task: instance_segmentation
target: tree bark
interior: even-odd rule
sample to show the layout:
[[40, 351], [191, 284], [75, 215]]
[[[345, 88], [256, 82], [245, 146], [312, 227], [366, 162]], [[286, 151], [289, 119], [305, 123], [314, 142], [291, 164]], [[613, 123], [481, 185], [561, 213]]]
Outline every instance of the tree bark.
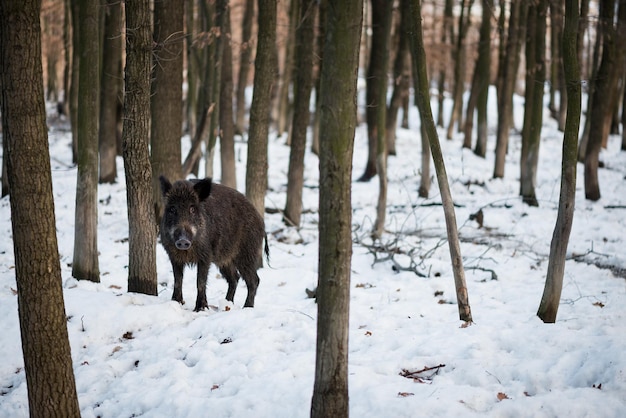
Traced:
[[[296, 32], [300, 17], [301, 0], [290, 0], [289, 5], [288, 32], [284, 47], [284, 58], [282, 74], [279, 75], [279, 85], [277, 101], [277, 135], [281, 136], [285, 133], [289, 133], [289, 126], [290, 115], [292, 111], [292, 105], [289, 92], [291, 88], [295, 69], [295, 54]], [[291, 137], [288, 134], [287, 144], [290, 144]]]
[[521, 11], [527, 7], [522, 5], [522, 0], [512, 0], [509, 18], [508, 35], [506, 41], [506, 52], [504, 57], [507, 60], [499, 62], [499, 75], [500, 79], [498, 84], [500, 88], [498, 95], [498, 118], [496, 139], [495, 158], [493, 178], [503, 178], [505, 171], [505, 160], [508, 147], [509, 137], [509, 132], [512, 126], [512, 100], [517, 72], [517, 62], [516, 55], [518, 50], [518, 46], [521, 42], [523, 38], [520, 33], [520, 18], [526, 14]]
[[236, 107], [235, 128], [237, 133], [241, 134], [246, 131], [245, 122], [246, 107], [245, 92], [248, 85], [249, 70], [252, 58], [252, 53], [254, 50], [252, 40], [252, 28], [254, 16], [254, 0], [246, 0], [244, 16], [242, 26], [242, 40], [239, 64], [239, 70], [236, 95]]
[[276, 71], [274, 55], [276, 35], [276, 23], [277, 13], [276, 0], [259, 0], [258, 22], [259, 26], [257, 50], [256, 54], [253, 98], [250, 111], [250, 125], [248, 143], [246, 179], [246, 195], [260, 214], [264, 216], [265, 201], [264, 202], [267, 185], [268, 160], [267, 154], [271, 101], [271, 93]]
[[284, 217], [289, 224], [300, 227], [302, 208], [302, 199], [304, 160], [310, 115], [309, 106], [312, 87], [313, 66], [314, 23], [317, 12], [317, 4], [315, 0], [305, 0], [301, 6], [299, 21], [295, 23], [297, 27], [296, 34], [296, 73], [294, 103], [294, 109], [291, 132], [291, 142], [286, 202]]
[[430, 105], [430, 99], [421, 21], [421, 0], [405, 0], [410, 2], [410, 8], [412, 27], [410, 32], [413, 64], [417, 74], [417, 81], [419, 85], [415, 93], [415, 99], [420, 113], [423, 129], [427, 135], [431, 150], [439, 186], [447, 229], [447, 236], [449, 245], [460, 319], [468, 323], [473, 322], [472, 318], [464, 272], [453, 202], [449, 186], [443, 157]]
[[388, 152], [386, 132], [386, 126], [387, 106], [385, 105], [387, 93], [387, 73], [389, 58], [390, 41], [392, 22], [393, 2], [389, 1], [383, 1], [378, 11], [382, 15], [377, 19], [381, 27], [380, 37], [382, 36], [381, 43], [384, 53], [380, 55], [381, 62], [380, 67], [383, 76], [378, 86], [379, 90], [378, 94], [380, 101], [376, 111], [376, 164], [379, 180], [379, 196], [377, 202], [377, 213], [372, 234], [374, 238], [381, 238], [384, 231], [386, 217], [387, 199], [388, 180], [387, 175], [387, 162]]
[[453, 53], [454, 70], [453, 105], [447, 130], [447, 139], [453, 139], [454, 124], [458, 123], [458, 131], [461, 132], [462, 128], [463, 90], [464, 91], [464, 70], [466, 62], [466, 50], [465, 39], [470, 23], [471, 8], [474, 0], [461, 0], [461, 10], [459, 18], [459, 27], [456, 40], [456, 44]]
[[154, 2], [153, 57], [153, 75], [151, 87], [151, 123], [150, 128], [152, 179], [152, 185], [154, 204], [155, 223], [160, 224], [163, 208], [163, 203], [160, 185], [158, 178], [161, 174], [173, 181], [182, 177], [181, 158], [182, 115], [183, 51], [184, 35], [183, 31], [184, 15], [184, 0], [169, 0]]
[[601, 147], [608, 136], [613, 110], [617, 103], [619, 89], [617, 85], [619, 78], [624, 72], [624, 60], [625, 54], [623, 50], [626, 46], [626, 0], [619, 0], [617, 27], [613, 25], [615, 4], [614, 0], [602, 0], [600, 4], [600, 24], [605, 26], [602, 47], [602, 58], [598, 69], [591, 109], [589, 111], [590, 127], [584, 162], [585, 188], [585, 195], [588, 200], [597, 201], [601, 196], [598, 176], [599, 156]]
[[117, 0], [107, 0], [106, 6], [102, 8], [105, 14], [104, 37], [102, 48], [102, 70], [100, 90], [99, 153], [99, 183], [115, 183], [117, 176], [117, 169], [116, 158], [118, 154], [118, 137], [122, 133], [117, 131], [121, 121], [119, 119], [120, 114], [119, 109], [122, 105], [123, 85], [123, 70], [122, 57], [123, 53], [122, 32], [122, 3]]
[[351, 225], [351, 192], [352, 160], [356, 122], [356, 85], [359, 62], [359, 48], [362, 22], [363, 0], [341, 0], [329, 2], [325, 44], [321, 78], [320, 190], [319, 199], [319, 259], [317, 300], [318, 308], [315, 379], [311, 407], [311, 418], [332, 417], [347, 417], [349, 413], [348, 374], [348, 346], [351, 256], [352, 252]]
[[486, 154], [487, 128], [487, 100], [490, 80], [491, 52], [491, 16], [493, 8], [493, 0], [482, 0], [482, 17], [478, 50], [478, 57], [475, 67], [470, 95], [467, 106], [464, 130], [464, 147], [471, 149], [474, 123], [474, 111], [477, 110], [477, 140], [474, 152], [475, 154], [484, 158]]
[[[398, 111], [402, 107], [409, 96], [410, 77], [410, 62], [408, 37], [406, 28], [408, 24], [407, 17], [404, 13], [400, 13], [399, 23], [397, 27], [397, 49], [393, 69], [393, 90], [387, 111], [386, 124], [386, 135], [388, 155], [396, 155], [396, 150], [395, 146], [396, 140], [396, 132]], [[406, 115], [404, 111], [403, 120]]]
[[531, 206], [538, 206], [535, 190], [543, 113], [543, 99], [545, 76], [545, 51], [546, 17], [547, 4], [545, 0], [539, 0], [529, 7], [528, 20], [528, 30], [526, 46], [526, 76], [525, 85], [526, 91], [525, 98], [524, 125], [522, 133], [522, 143], [520, 169], [520, 194], [524, 202]]
[[61, 271], [58, 250], [43, 88], [40, 16], [41, 4], [40, 0], [0, 1], [0, 75], [2, 127], [4, 149], [3, 160], [7, 160], [7, 173], [12, 193], [10, 198], [19, 318], [28, 396], [29, 413], [31, 417], [80, 417], [80, 413], [73, 370], [63, 295]]
[[98, 173], [98, 151], [100, 66], [99, 5], [91, 0], [80, 1], [79, 9], [80, 23], [80, 41], [78, 46], [80, 59], [79, 67], [78, 104], [78, 166], [76, 196], [74, 248], [72, 268], [72, 277], [96, 282], [100, 282], [99, 273], [97, 235], [98, 206], [97, 197]]
[[230, 6], [226, 3], [224, 19], [224, 33], [225, 37], [223, 46], [221, 78], [220, 101], [220, 113], [219, 117], [220, 133], [221, 180], [221, 184], [237, 189], [234, 139], [235, 129], [233, 115], [233, 71], [231, 37]]
[[567, 90], [567, 115], [564, 134], [560, 197], [557, 219], [551, 242], [550, 254], [544, 291], [537, 314], [545, 323], [555, 323], [561, 295], [567, 249], [574, 213], [576, 185], [577, 149], [581, 111], [581, 89], [579, 65], [577, 58], [578, 9], [578, 0], [565, 0], [565, 21], [561, 44], [563, 49], [562, 54]]
[[152, 186], [152, 172], [149, 153], [150, 133], [150, 87], [152, 47], [150, 5], [149, 0], [126, 0], [126, 52], [123, 142], [123, 154], [126, 180], [129, 229], [129, 240], [128, 291], [152, 295], [157, 295], [156, 254], [156, 225], [154, 217], [154, 210]]

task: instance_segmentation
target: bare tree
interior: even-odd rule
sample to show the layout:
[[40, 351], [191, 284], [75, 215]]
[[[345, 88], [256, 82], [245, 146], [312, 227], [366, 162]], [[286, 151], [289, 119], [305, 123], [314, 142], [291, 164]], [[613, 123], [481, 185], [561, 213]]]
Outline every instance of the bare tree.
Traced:
[[471, 324], [472, 318], [464, 272], [453, 202], [447, 178], [446, 170], [435, 124], [432, 114], [426, 66], [426, 62], [423, 39], [423, 32], [421, 22], [421, 0], [403, 0], [410, 2], [410, 17], [412, 24], [410, 32], [413, 65], [415, 70], [418, 87], [415, 92], [415, 100], [419, 110], [423, 127], [422, 132], [427, 135], [437, 176], [443, 206], [455, 284], [460, 319]]
[[373, 1], [373, 13], [382, 15], [376, 19], [381, 27], [381, 41], [384, 51], [379, 57], [383, 60], [380, 64], [382, 77], [378, 85], [379, 91], [379, 104], [376, 110], [376, 164], [379, 180], [379, 195], [377, 203], [377, 212], [372, 235], [376, 238], [380, 238], [383, 234], [386, 218], [388, 181], [387, 170], [388, 149], [387, 145], [386, 128], [387, 106], [385, 105], [387, 93], [387, 73], [389, 58], [390, 38], [392, 23], [393, 2], [384, 0], [381, 2]]
[[321, 70], [321, 105], [319, 223], [319, 259], [317, 300], [318, 308], [315, 379], [311, 408], [311, 417], [347, 417], [349, 409], [348, 392], [348, 330], [350, 287], [350, 271], [352, 250], [351, 229], [351, 192], [352, 160], [356, 122], [356, 90], [363, 5], [363, 0], [343, 0], [328, 2], [326, 30], [328, 35], [324, 47], [324, 63]]
[[464, 147], [471, 148], [474, 123], [474, 112], [476, 109], [477, 117], [477, 138], [476, 145], [474, 150], [475, 154], [484, 158], [486, 154], [487, 134], [487, 103], [490, 80], [491, 52], [491, 21], [493, 9], [493, 0], [482, 0], [482, 17], [480, 29], [480, 34], [478, 50], [478, 58], [475, 66], [470, 95], [467, 106], [464, 130]]
[[152, 171], [149, 152], [150, 132], [150, 89], [152, 40], [150, 0], [126, 0], [126, 52], [124, 118], [123, 133], [123, 153], [126, 181], [129, 228], [129, 242], [128, 291], [153, 295], [157, 295], [156, 254], [156, 225], [154, 217], [152, 182]]
[[547, 0], [539, 0], [529, 5], [528, 18], [528, 23], [525, 54], [526, 63], [524, 126], [522, 133], [522, 143], [520, 167], [520, 194], [524, 202], [532, 206], [538, 206], [535, 190], [543, 113], [543, 98], [546, 66], [545, 65], [545, 44]]
[[6, 153], [2, 154], [8, 165], [7, 173], [12, 193], [10, 201], [15, 261], [15, 272], [18, 294], [18, 309], [28, 396], [30, 417], [80, 417], [80, 413], [73, 370], [61, 280], [61, 269], [59, 261], [45, 110], [41, 54], [40, 0], [0, 1], [0, 71], [2, 130]]
[[504, 52], [500, 57], [498, 72], [498, 119], [496, 139], [495, 160], [493, 178], [503, 178], [505, 171], [505, 159], [508, 147], [509, 136], [509, 132], [512, 126], [512, 103], [515, 81], [517, 77], [517, 57], [523, 38], [520, 32], [520, 24], [525, 16], [527, 7], [523, 4], [522, 0], [511, 0], [508, 23], [508, 30], [505, 42], [501, 39], [501, 43], [505, 43]]
[[464, 68], [466, 60], [466, 51], [465, 38], [470, 25], [471, 8], [473, 4], [474, 0], [461, 0], [461, 9], [458, 21], [458, 28], [455, 45], [453, 52], [454, 78], [453, 83], [453, 107], [450, 116], [449, 124], [447, 130], [447, 139], [453, 139], [454, 124], [457, 123], [459, 133], [462, 129], [462, 119], [464, 80]]
[[184, 0], [159, 0], [154, 2], [154, 21], [153, 38], [154, 42], [153, 63], [153, 74], [150, 105], [151, 113], [150, 137], [151, 145], [152, 186], [154, 202], [154, 211], [157, 225], [160, 221], [163, 209], [163, 203], [158, 177], [163, 174], [167, 179], [175, 180], [181, 178], [181, 150], [182, 120], [183, 46]]
[[299, 227], [302, 211], [302, 198], [304, 163], [304, 158], [306, 146], [307, 132], [310, 116], [309, 106], [312, 87], [313, 66], [314, 23], [317, 12], [317, 3], [313, 0], [306, 0], [301, 6], [301, 14], [297, 23], [296, 38], [296, 73], [293, 118], [291, 132], [291, 143], [288, 176], [286, 203], [284, 216], [288, 223]]
[[233, 115], [233, 64], [231, 38], [230, 6], [226, 0], [224, 15], [224, 39], [222, 59], [221, 84], [220, 95], [220, 112], [219, 119], [220, 131], [221, 183], [233, 188], [237, 187], [234, 140], [235, 130]]
[[600, 5], [600, 20], [599, 24], [604, 26], [604, 33], [602, 47], [602, 56], [598, 70], [589, 117], [590, 122], [589, 137], [584, 160], [585, 190], [585, 195], [587, 199], [595, 201], [601, 198], [598, 176], [599, 154], [601, 148], [608, 137], [613, 110], [617, 106], [619, 93], [618, 80], [624, 76], [626, 39], [626, 1], [619, 0], [617, 26], [614, 22], [615, 10], [615, 0], [601, 0]]
[[243, 133], [245, 130], [245, 120], [246, 108], [245, 91], [248, 85], [249, 70], [252, 58], [252, 53], [254, 50], [252, 42], [252, 28], [254, 17], [255, 0], [245, 0], [245, 10], [242, 25], [242, 37], [240, 49], [239, 71], [238, 78], [236, 96], [236, 105], [235, 128], [238, 133]]
[[123, 52], [122, 21], [122, 3], [118, 0], [108, 0], [103, 9], [105, 15], [104, 36], [102, 47], [102, 66], [100, 104], [99, 139], [99, 183], [115, 183], [117, 176], [117, 169], [116, 158], [118, 154], [118, 139], [121, 135], [121, 110], [123, 97], [123, 67], [122, 58]]
[[579, 64], [577, 59], [578, 7], [578, 0], [566, 0], [565, 5], [565, 21], [561, 44], [563, 49], [562, 53], [567, 91], [567, 115], [564, 134], [561, 180], [561, 187], [557, 220], [552, 238], [546, 281], [544, 291], [537, 314], [545, 323], [555, 323], [561, 294], [567, 248], [573, 220], [575, 202], [578, 137], [579, 133], [581, 110], [581, 90]]
[[267, 153], [271, 96], [271, 91], [276, 71], [274, 57], [276, 33], [276, 17], [277, 13], [276, 0], [259, 0], [258, 20], [259, 26], [258, 39], [255, 64], [253, 96], [250, 113], [250, 125], [248, 143], [246, 179], [246, 195], [263, 217], [265, 205], [264, 201], [267, 188]]
[[79, 54], [78, 119], [78, 166], [76, 196], [74, 250], [72, 268], [72, 276], [78, 279], [84, 279], [96, 282], [100, 282], [99, 273], [97, 235], [97, 216], [98, 154], [99, 98], [100, 72], [99, 5], [91, 0], [79, 1], [80, 31], [78, 50]]
[[369, 62], [367, 70], [366, 89], [366, 115], [368, 135], [368, 155], [364, 171], [358, 181], [368, 181], [377, 175], [377, 145], [378, 131], [382, 130], [384, 133], [385, 125], [379, 126], [379, 122], [377, 114], [379, 106], [386, 108], [386, 97], [381, 95], [381, 84], [387, 84], [387, 59], [389, 44], [387, 41], [389, 37], [390, 25], [384, 25], [386, 2], [387, 4], [388, 0], [371, 0], [371, 9], [372, 29], [371, 44], [369, 52]]

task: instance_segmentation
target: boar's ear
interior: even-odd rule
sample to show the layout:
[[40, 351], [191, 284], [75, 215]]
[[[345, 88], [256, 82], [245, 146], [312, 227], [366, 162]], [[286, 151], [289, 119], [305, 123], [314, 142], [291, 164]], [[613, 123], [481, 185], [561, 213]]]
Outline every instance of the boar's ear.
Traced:
[[210, 178], [206, 178], [202, 180], [201, 180], [194, 184], [194, 187], [193, 185], [195, 191], [198, 195], [200, 201], [204, 201], [210, 195], [212, 186], [212, 179]]
[[167, 178], [163, 175], [162, 174], [159, 178], [162, 194], [165, 196], [169, 191], [171, 189], [172, 185]]

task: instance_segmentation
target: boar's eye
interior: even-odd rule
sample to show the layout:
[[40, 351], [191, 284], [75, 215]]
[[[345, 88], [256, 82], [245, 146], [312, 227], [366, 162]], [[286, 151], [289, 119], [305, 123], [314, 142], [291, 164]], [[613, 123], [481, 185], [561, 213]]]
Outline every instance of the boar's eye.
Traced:
[[196, 207], [192, 205], [192, 206], [189, 207], [189, 211], [191, 215], [192, 213], [192, 215], [196, 213]]

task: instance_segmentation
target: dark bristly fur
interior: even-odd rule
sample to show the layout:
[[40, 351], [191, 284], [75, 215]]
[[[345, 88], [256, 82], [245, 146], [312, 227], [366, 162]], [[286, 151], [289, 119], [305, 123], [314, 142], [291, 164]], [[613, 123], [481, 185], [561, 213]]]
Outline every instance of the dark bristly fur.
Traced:
[[270, 257], [263, 219], [246, 197], [234, 189], [212, 182], [211, 178], [190, 181], [182, 180], [171, 184], [167, 178], [160, 176], [161, 187], [164, 199], [164, 213], [160, 231], [161, 241], [171, 261], [175, 280], [172, 299], [183, 304], [182, 285], [184, 265], [197, 264], [197, 297], [195, 310], [198, 311], [208, 307], [206, 297], [206, 284], [210, 264], [215, 263], [228, 283], [227, 300], [233, 301], [240, 274], [246, 283], [248, 292], [244, 307], [253, 307], [259, 279], [256, 271], [262, 256], [264, 238], [266, 256]]

